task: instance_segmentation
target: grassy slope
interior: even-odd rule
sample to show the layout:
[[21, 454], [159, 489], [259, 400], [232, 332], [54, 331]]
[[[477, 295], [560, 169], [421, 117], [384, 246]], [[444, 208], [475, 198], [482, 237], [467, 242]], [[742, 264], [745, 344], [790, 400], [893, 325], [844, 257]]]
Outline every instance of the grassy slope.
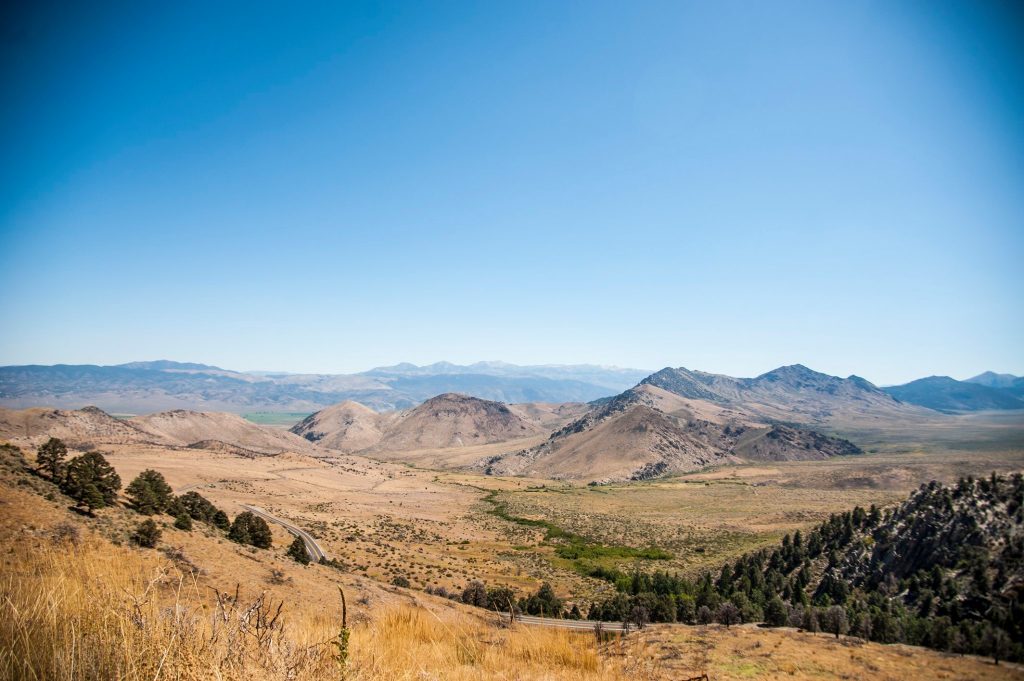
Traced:
[[[349, 680], [418, 679], [674, 679], [707, 669], [716, 680], [779, 676], [792, 679], [858, 678], [869, 672], [874, 679], [906, 678], [932, 669], [951, 679], [1020, 678], [1016, 670], [919, 650], [796, 634], [788, 632], [675, 626], [655, 628], [599, 647], [591, 635], [525, 627], [503, 628], [479, 611], [400, 589], [391, 589], [321, 566], [301, 567], [280, 557], [286, 537], [275, 536], [275, 550], [255, 551], [238, 547], [201, 528], [189, 533], [164, 528], [164, 546], [181, 547], [166, 553], [130, 547], [122, 539], [139, 517], [122, 508], [100, 510], [98, 518], [85, 518], [66, 510], [67, 501], [44, 482], [19, 470], [18, 462], [8, 457], [0, 469], [0, 543], [5, 548], [0, 583], [0, 678], [97, 679], [217, 678], [221, 679], [340, 678], [333, 640], [339, 632], [340, 608], [332, 593], [340, 582], [349, 594], [352, 631], [347, 667]], [[239, 616], [265, 591], [267, 604], [283, 603], [282, 617], [261, 636]], [[237, 602], [215, 597], [215, 592], [232, 594], [240, 582]], [[79, 534], [78, 541], [61, 540], [61, 534]], [[280, 579], [267, 579], [276, 568]]]

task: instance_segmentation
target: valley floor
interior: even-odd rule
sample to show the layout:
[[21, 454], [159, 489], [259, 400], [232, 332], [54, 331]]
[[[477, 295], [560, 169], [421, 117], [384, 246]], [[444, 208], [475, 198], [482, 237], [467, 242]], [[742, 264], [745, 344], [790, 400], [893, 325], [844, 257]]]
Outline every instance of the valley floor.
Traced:
[[[126, 539], [139, 517], [125, 508], [107, 509], [90, 519], [68, 511], [67, 501], [39, 479], [8, 466], [0, 482], [0, 544], [5, 550], [0, 592], [0, 678], [329, 678], [338, 674], [335, 647], [341, 613], [336, 589], [343, 586], [350, 602], [349, 679], [680, 679], [707, 671], [712, 679], [777, 678], [795, 679], [1024, 678], [1018, 667], [929, 651], [784, 630], [659, 625], [600, 646], [592, 635], [519, 627], [505, 628], [485, 612], [422, 593], [425, 586], [459, 589], [475, 578], [530, 593], [544, 580], [582, 608], [612, 587], [582, 574], [592, 564], [629, 569], [634, 560], [613, 549], [578, 558], [560, 557], [545, 536], [553, 528], [577, 535], [599, 548], [658, 546], [672, 555], [644, 565], [695, 573], [852, 507], [895, 502], [926, 480], [1022, 470], [1024, 448], [997, 442], [971, 451], [956, 443], [898, 446], [879, 440], [872, 453], [823, 461], [730, 466], [657, 481], [593, 486], [439, 471], [351, 456], [323, 459], [293, 454], [248, 458], [225, 452], [140, 445], [110, 445], [108, 459], [126, 483], [148, 467], [162, 472], [178, 494], [195, 489], [233, 516], [250, 502], [311, 532], [343, 569], [320, 565], [302, 567], [283, 555], [291, 537], [275, 524], [271, 551], [240, 547], [202, 525], [189, 533], [174, 529], [165, 517], [161, 550], [132, 548]], [[220, 606], [213, 593], [233, 593], [237, 584], [245, 604], [260, 596], [284, 603], [285, 621], [274, 650], [234, 657], [212, 628]], [[82, 538], [76, 543], [63, 540], [68, 525]], [[395, 577], [407, 577], [412, 589], [390, 586]], [[104, 664], [120, 672], [103, 676]]]

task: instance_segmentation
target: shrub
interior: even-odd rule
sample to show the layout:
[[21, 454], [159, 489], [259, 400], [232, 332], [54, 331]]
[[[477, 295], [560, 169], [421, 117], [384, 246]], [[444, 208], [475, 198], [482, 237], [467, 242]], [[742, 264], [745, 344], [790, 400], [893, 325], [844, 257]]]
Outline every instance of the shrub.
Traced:
[[410, 581], [405, 576], [401, 575], [396, 575], [391, 581], [392, 585], [399, 587], [406, 588], [410, 588]]
[[716, 614], [716, 618], [718, 622], [728, 627], [732, 625], [737, 624], [741, 621], [741, 614], [739, 609], [735, 604], [730, 601], [724, 601], [720, 606]]
[[483, 608], [486, 608], [488, 602], [486, 589], [484, 583], [476, 580], [469, 583], [463, 591], [461, 595], [461, 599], [463, 603]]
[[153, 519], [148, 519], [139, 523], [131, 538], [133, 542], [142, 547], [151, 548], [155, 547], [160, 540], [162, 532], [156, 523]]
[[185, 514], [179, 515], [175, 518], [174, 527], [180, 530], [189, 531], [193, 530], [193, 525], [191, 517], [187, 513]]

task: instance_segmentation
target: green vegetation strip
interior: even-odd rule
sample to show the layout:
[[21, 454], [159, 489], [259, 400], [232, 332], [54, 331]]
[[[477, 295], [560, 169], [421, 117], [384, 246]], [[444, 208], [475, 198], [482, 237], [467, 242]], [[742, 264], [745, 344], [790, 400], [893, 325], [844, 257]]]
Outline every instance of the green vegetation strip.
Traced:
[[605, 545], [561, 528], [554, 524], [545, 520], [525, 518], [513, 515], [508, 511], [507, 504], [498, 500], [498, 490], [491, 490], [484, 498], [492, 507], [489, 513], [501, 519], [523, 526], [536, 528], [545, 530], [545, 541], [557, 540], [564, 542], [557, 545], [555, 549], [557, 555], [562, 558], [573, 561], [601, 559], [627, 559], [668, 560], [674, 557], [669, 552], [653, 547], [639, 549], [633, 547], [617, 545]]

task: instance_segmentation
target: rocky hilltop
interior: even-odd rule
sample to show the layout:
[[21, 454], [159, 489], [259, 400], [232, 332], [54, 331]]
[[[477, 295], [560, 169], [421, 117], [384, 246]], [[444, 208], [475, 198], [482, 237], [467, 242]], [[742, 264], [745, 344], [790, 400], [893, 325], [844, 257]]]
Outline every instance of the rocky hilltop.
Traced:
[[859, 454], [861, 450], [848, 441], [809, 430], [776, 424], [768, 425], [752, 420], [749, 415], [706, 401], [692, 401], [645, 380], [639, 385], [611, 399], [596, 404], [591, 411], [552, 433], [546, 441], [536, 446], [515, 452], [488, 457], [478, 462], [476, 468], [495, 475], [526, 475], [567, 479], [613, 480], [646, 479], [744, 460], [766, 461], [822, 459], [838, 455]]
[[641, 383], [659, 387], [681, 397], [730, 407], [756, 418], [812, 424], [832, 423], [837, 420], [862, 417], [894, 417], [920, 415], [920, 409], [902, 403], [863, 378], [856, 376], [842, 378], [821, 373], [798, 364], [778, 368], [753, 378], [739, 378], [679, 368], [665, 368], [644, 379]]
[[434, 449], [457, 448], [516, 440], [547, 433], [546, 423], [565, 421], [558, 414], [565, 411], [564, 405], [511, 405], [455, 393], [444, 393], [428, 400], [413, 409], [380, 414], [352, 402], [341, 403], [315, 413], [294, 427], [291, 432], [326, 447], [348, 452], [365, 451], [389, 452]]
[[311, 443], [290, 433], [259, 426], [233, 414], [196, 412], [180, 410], [124, 419], [116, 418], [95, 407], [88, 407], [78, 410], [28, 409], [19, 411], [0, 409], [0, 438], [31, 447], [37, 446], [50, 437], [56, 437], [79, 449], [116, 445], [156, 445], [166, 447], [190, 447], [200, 449], [220, 449], [226, 446], [264, 455], [285, 452], [313, 453], [316, 449]]

